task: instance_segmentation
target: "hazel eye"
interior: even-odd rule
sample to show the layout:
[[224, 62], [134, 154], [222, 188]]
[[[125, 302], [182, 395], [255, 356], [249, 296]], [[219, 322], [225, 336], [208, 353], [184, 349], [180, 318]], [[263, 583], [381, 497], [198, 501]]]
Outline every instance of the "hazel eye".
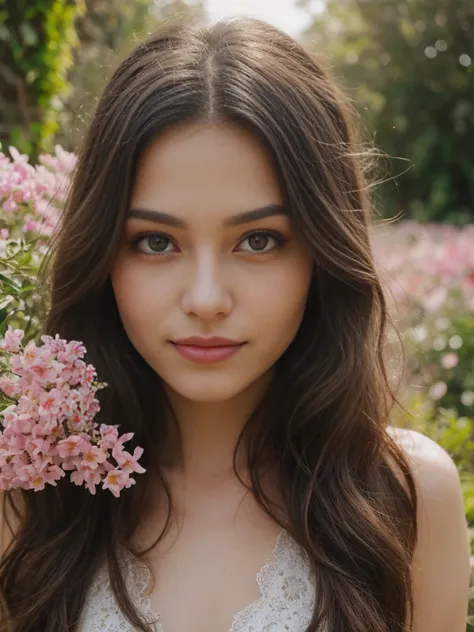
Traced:
[[267, 231], [257, 231], [259, 232], [254, 232], [246, 236], [240, 243], [241, 247], [247, 241], [249, 248], [239, 248], [240, 251], [258, 253], [264, 253], [272, 251], [276, 248], [282, 246], [285, 240], [284, 240], [283, 236]]
[[[133, 248], [143, 254], [153, 255], [154, 254], [167, 254], [175, 251], [175, 247], [171, 239], [165, 235], [160, 233], [150, 233], [146, 234], [141, 234], [136, 236], [131, 242]], [[138, 246], [143, 243], [147, 243], [151, 251], [146, 251], [141, 247]]]

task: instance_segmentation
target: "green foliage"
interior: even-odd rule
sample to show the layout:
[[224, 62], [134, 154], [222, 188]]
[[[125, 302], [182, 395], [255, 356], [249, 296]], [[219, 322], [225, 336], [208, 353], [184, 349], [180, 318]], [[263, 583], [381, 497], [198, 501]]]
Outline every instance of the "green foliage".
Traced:
[[22, 238], [10, 239], [1, 253], [0, 280], [0, 337], [4, 334], [8, 325], [28, 331], [32, 330], [39, 331], [40, 323], [44, 315], [44, 297], [39, 296], [36, 284], [36, 279], [41, 261], [37, 251], [35, 238], [24, 239]]
[[[455, 409], [459, 415], [474, 416], [474, 313], [467, 311], [447, 309], [435, 315], [425, 314], [422, 320], [423, 325], [417, 328], [417, 336], [421, 329], [424, 334], [423, 339], [419, 339], [415, 342], [407, 340], [406, 345], [410, 352], [409, 357], [409, 370], [412, 382], [416, 383], [419, 388], [430, 388], [434, 384], [441, 384], [441, 391], [447, 391], [439, 397], [433, 396], [437, 407]], [[449, 356], [458, 361], [454, 367], [443, 367], [443, 360]]]
[[118, 62], [128, 53], [135, 44], [165, 20], [193, 13], [202, 14], [204, 10], [202, 1], [167, 0], [12, 0], [0, 0], [0, 141], [7, 147], [12, 145], [35, 160], [42, 151], [51, 152], [56, 142], [68, 149], [75, 150], [98, 98]]
[[6, 146], [12, 145], [36, 159], [41, 151], [51, 151], [54, 145], [54, 136], [59, 130], [58, 113], [63, 105], [62, 100], [72, 91], [66, 75], [74, 62], [72, 52], [79, 42], [75, 29], [75, 21], [85, 10], [84, 0], [1, 0], [0, 13], [4, 19], [0, 29], [0, 88], [3, 95], [2, 122], [3, 131], [1, 139]]
[[[49, 290], [40, 281], [39, 272], [47, 254], [51, 238], [63, 207], [70, 176], [75, 164], [75, 156], [67, 153], [57, 146], [55, 155], [41, 154], [36, 165], [30, 164], [27, 157], [10, 148], [11, 159], [2, 152], [3, 147], [0, 142], [0, 180], [2, 184], [2, 193], [0, 197], [0, 337], [4, 334], [8, 326], [24, 330], [27, 338], [36, 336], [40, 331], [49, 307]], [[16, 199], [16, 209], [12, 211], [5, 208], [6, 199]]]
[[74, 51], [74, 63], [69, 74], [69, 80], [75, 89], [66, 100], [64, 109], [60, 114], [62, 127], [55, 139], [62, 147], [74, 151], [81, 139], [101, 92], [118, 64], [139, 41], [158, 28], [160, 24], [169, 19], [181, 18], [191, 14], [202, 15], [204, 11], [203, 1], [199, 0], [190, 1], [180, 0], [106, 0], [86, 0], [87, 11], [76, 21], [76, 29], [81, 45]]
[[[313, 24], [303, 38], [311, 48], [329, 55], [335, 73], [355, 100], [368, 127], [375, 131], [375, 143], [392, 158], [397, 158], [391, 164], [391, 175], [399, 175], [396, 182], [390, 181], [379, 190], [379, 204], [384, 216], [404, 215], [423, 221], [443, 221], [460, 224], [472, 222], [474, 217], [474, 150], [470, 139], [474, 132], [474, 3], [470, 0], [457, 0], [456, 4], [448, 0], [326, 0], [326, 11], [314, 17]], [[310, 7], [310, 0], [300, 0], [299, 5]]]

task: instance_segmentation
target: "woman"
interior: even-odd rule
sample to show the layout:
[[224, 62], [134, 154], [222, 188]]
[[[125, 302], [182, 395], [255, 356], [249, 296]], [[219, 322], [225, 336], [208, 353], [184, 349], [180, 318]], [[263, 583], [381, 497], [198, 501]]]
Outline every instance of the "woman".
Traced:
[[453, 462], [441, 448], [419, 434], [390, 430], [388, 420], [392, 397], [382, 358], [388, 314], [369, 244], [369, 202], [347, 108], [331, 79], [295, 41], [262, 21], [235, 18], [210, 27], [190, 23], [165, 27], [138, 46], [119, 67], [103, 94], [83, 146], [54, 252], [50, 309], [45, 333], [83, 341], [100, 378], [110, 386], [101, 393], [100, 422], [118, 424], [146, 449], [141, 462], [148, 471], [118, 499], [101, 492], [95, 496], [68, 483], [17, 498], [16, 535], [0, 564], [5, 620], [8, 607], [14, 632], [106, 631], [213, 632], [323, 631], [328, 632], [464, 632], [467, 605], [468, 547], [459, 481]]

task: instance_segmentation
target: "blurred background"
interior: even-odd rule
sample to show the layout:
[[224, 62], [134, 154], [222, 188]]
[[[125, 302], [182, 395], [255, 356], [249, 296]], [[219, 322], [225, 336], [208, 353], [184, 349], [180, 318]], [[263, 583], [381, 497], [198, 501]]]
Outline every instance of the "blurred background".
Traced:
[[392, 217], [402, 212], [404, 216], [422, 221], [439, 221], [462, 225], [474, 221], [474, 165], [471, 140], [474, 126], [474, 3], [470, 0], [254, 0], [63, 0], [0, 0], [0, 140], [5, 146], [9, 143], [33, 157], [42, 149], [50, 151], [57, 141], [66, 149], [74, 149], [102, 88], [119, 60], [141, 39], [162, 21], [191, 12], [208, 14], [213, 21], [230, 14], [256, 15], [271, 22], [303, 41], [311, 49], [327, 57], [334, 72], [359, 110], [370, 139], [391, 158], [384, 165], [387, 176], [400, 178], [390, 181], [378, 191], [384, 202], [378, 206], [385, 216]]
[[[458, 466], [464, 490], [466, 517], [474, 535], [474, 0], [5, 0], [0, 0], [0, 252], [0, 334], [8, 323], [34, 332], [41, 327], [41, 312], [33, 280], [63, 201], [62, 182], [66, 182], [74, 165], [74, 155], [103, 88], [118, 63], [139, 41], [165, 21], [193, 13], [207, 16], [214, 21], [229, 15], [253, 15], [279, 26], [325, 60], [359, 114], [361, 140], [367, 149], [374, 147], [381, 152], [370, 175], [373, 186], [374, 214], [377, 220], [373, 235], [374, 249], [395, 320], [407, 354], [401, 377], [400, 399], [409, 413], [394, 411], [394, 423], [415, 428], [434, 438], [450, 453]], [[474, 602], [470, 614], [474, 621]]]

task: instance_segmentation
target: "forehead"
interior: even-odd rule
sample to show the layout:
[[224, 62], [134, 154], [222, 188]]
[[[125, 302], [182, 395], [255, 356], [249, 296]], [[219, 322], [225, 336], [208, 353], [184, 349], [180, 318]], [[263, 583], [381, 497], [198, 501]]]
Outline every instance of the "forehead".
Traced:
[[175, 126], [168, 129], [149, 144], [138, 161], [132, 195], [131, 206], [162, 209], [168, 212], [187, 215], [195, 213], [200, 217], [211, 214], [227, 215], [272, 203], [282, 203], [280, 185], [270, 157], [258, 139], [248, 131], [233, 124], [197, 122]]

